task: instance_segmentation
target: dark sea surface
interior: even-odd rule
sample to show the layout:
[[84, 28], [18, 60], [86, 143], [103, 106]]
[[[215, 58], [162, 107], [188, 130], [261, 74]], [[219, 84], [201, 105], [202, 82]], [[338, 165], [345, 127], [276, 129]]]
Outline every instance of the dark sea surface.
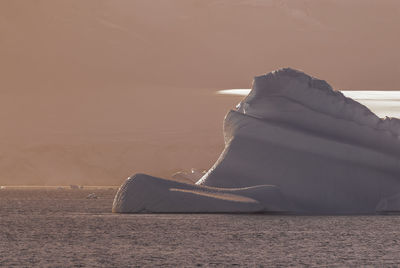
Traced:
[[[116, 189], [41, 189], [20, 188], [18, 189], [0, 189], [0, 267], [137, 267], [227, 266], [256, 267], [295, 266], [400, 266], [400, 216], [307, 216], [203, 214], [151, 214], [145, 215], [111, 214], [111, 205]], [[86, 199], [90, 193], [95, 193], [98, 199]]]

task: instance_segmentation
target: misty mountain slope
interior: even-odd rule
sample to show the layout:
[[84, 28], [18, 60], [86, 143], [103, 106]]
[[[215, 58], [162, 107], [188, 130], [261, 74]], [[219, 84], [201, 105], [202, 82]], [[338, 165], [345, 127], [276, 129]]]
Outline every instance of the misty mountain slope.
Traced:
[[27, 185], [35, 184], [44, 185], [67, 185], [71, 184], [94, 185], [117, 185], [132, 173], [137, 172], [154, 172], [154, 165], [157, 166], [157, 175], [167, 177], [180, 170], [185, 169], [194, 163], [198, 166], [206, 167], [211, 165], [211, 159], [215, 158], [221, 149], [219, 143], [211, 146], [196, 145], [182, 136], [178, 145], [164, 145], [157, 143], [153, 144], [145, 142], [104, 142], [77, 144], [49, 144], [33, 146], [1, 154], [0, 161], [0, 180], [2, 185], [14, 185], [18, 184]]
[[[56, 2], [45, 0], [26, 3], [6, 0], [1, 3], [2, 17], [1, 30], [3, 38], [1, 54], [3, 61], [0, 70], [6, 75], [2, 85], [23, 87], [30, 84], [42, 87], [65, 85], [72, 87], [111, 85], [123, 85], [152, 83], [187, 86], [200, 75], [205, 78], [198, 82], [196, 86], [242, 87], [247, 84], [247, 77], [265, 70], [289, 65], [308, 70], [335, 82], [336, 86], [350, 88], [393, 88], [398, 70], [398, 56], [395, 52], [400, 40], [396, 34], [399, 21], [400, 4], [396, 1], [289, 1], [165, 1], [155, 4], [148, 1], [63, 1]], [[16, 78], [23, 73], [24, 82]], [[368, 64], [361, 64], [359, 59], [363, 59]], [[388, 67], [383, 72], [382, 63]], [[345, 75], [352, 70], [352, 77]]]
[[[213, 1], [171, 0], [154, 2], [145, 0], [88, 1], [53, 1], [49, 0], [27, 1], [0, 0], [0, 148], [5, 162], [19, 147], [28, 148], [37, 144], [79, 144], [82, 137], [86, 140], [107, 136], [112, 140], [120, 133], [135, 133], [139, 130], [147, 131], [144, 142], [170, 142], [159, 138], [158, 131], [182, 133], [188, 129], [193, 130], [192, 140], [202, 139], [205, 132], [208, 136], [204, 141], [210, 146], [221, 143], [220, 123], [227, 109], [237, 102], [238, 98], [216, 97], [213, 91], [228, 88], [249, 88], [248, 77], [285, 66], [293, 66], [329, 80], [337, 89], [399, 89], [400, 65], [398, 26], [400, 22], [400, 1], [346, 0], [265, 1], [251, 0], [244, 1], [218, 0]], [[24, 173], [7, 168], [8, 172], [39, 182], [32, 172]], [[183, 168], [202, 167], [200, 159]], [[138, 165], [137, 171], [147, 169], [147, 163]], [[164, 161], [169, 161], [168, 154], [159, 153]], [[0, 176], [0, 184], [10, 181]], [[31, 160], [20, 160], [23, 167]], [[166, 174], [157, 167], [156, 174]], [[28, 159], [22, 154], [15, 159]], [[98, 167], [108, 164], [98, 161]], [[101, 161], [114, 162], [106, 157]], [[64, 153], [60, 148], [60, 162]], [[130, 143], [126, 135], [123, 142]], [[170, 165], [180, 165], [177, 161]]]
[[[220, 98], [213, 95], [190, 92], [178, 94], [174, 88], [162, 87], [166, 91], [148, 103], [148, 94], [155, 91], [157, 87], [143, 87], [138, 89], [115, 91], [98, 90], [94, 92], [73, 90], [61, 93], [54, 91], [47, 94], [40, 92], [40, 98], [34, 101], [37, 96], [34, 92], [11, 99], [7, 102], [3, 99], [4, 105], [0, 106], [0, 121], [6, 126], [0, 134], [0, 185], [21, 184], [95, 184], [116, 185], [133, 172], [155, 172], [159, 176], [167, 177], [178, 171], [194, 167], [205, 168], [211, 164], [210, 159], [214, 158], [222, 148], [223, 139], [220, 131], [224, 110], [239, 99]], [[207, 113], [220, 114], [207, 122], [202, 120]], [[154, 159], [159, 163], [156, 169], [150, 164]], [[202, 102], [207, 102], [210, 106], [205, 111]], [[166, 102], [167, 96], [174, 96], [173, 100]], [[182, 103], [182, 97], [189, 99]], [[214, 98], [208, 100], [209, 95]], [[208, 145], [204, 146], [204, 140]]]

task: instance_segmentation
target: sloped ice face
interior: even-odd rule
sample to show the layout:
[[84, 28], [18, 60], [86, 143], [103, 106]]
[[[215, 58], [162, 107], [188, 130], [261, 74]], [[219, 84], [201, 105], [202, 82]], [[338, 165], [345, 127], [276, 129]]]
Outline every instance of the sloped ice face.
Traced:
[[290, 204], [285, 199], [276, 186], [268, 185], [261, 185], [252, 187], [236, 188], [223, 188], [207, 187], [167, 180], [143, 174], [136, 174], [127, 179], [118, 191], [113, 202], [113, 212], [122, 213], [252, 213], [269, 211], [270, 212], [286, 212], [291, 210]]
[[225, 150], [212, 168], [196, 183], [203, 185], [222, 187], [239, 187], [266, 184], [277, 185], [285, 197], [296, 206], [295, 213], [374, 213], [383, 206], [378, 204], [383, 199], [400, 192], [400, 162], [399, 119], [380, 119], [366, 107], [332, 89], [326, 82], [292, 69], [282, 69], [254, 79], [252, 91], [238, 106], [237, 110], [228, 112], [224, 122]]
[[301, 72], [290, 69], [282, 69], [254, 79], [253, 87], [250, 93], [238, 106], [238, 112], [252, 117], [286, 123], [294, 127], [308, 130], [317, 135], [340, 139], [345, 142], [357, 144], [397, 154], [400, 152], [400, 146], [398, 142], [400, 134], [400, 120], [393, 118], [381, 119], [364, 106], [350, 98], [345, 97], [341, 92], [335, 91], [324, 81], [309, 76]]
[[136, 175], [128, 179], [121, 187], [116, 196], [113, 207], [113, 212], [279, 212], [333, 214], [368, 213], [400, 211], [400, 124], [400, 120], [393, 118], [380, 119], [366, 107], [336, 91], [327, 82], [312, 77], [296, 70], [286, 68], [261, 76], [255, 77], [251, 92], [238, 106], [236, 110], [230, 110], [224, 120], [225, 148], [213, 167], [194, 185], [177, 183], [144, 175]]
[[[331, 86], [325, 81], [314, 78], [299, 71], [288, 68], [285, 68], [265, 75], [254, 78], [252, 90], [249, 94], [239, 105], [238, 111], [244, 114], [261, 118], [271, 119], [275, 118], [287, 120], [285, 116], [287, 113], [300, 114], [293, 121], [300, 119], [300, 124], [311, 121], [315, 124], [313, 116], [307, 116], [302, 113], [313, 114], [319, 114], [336, 119], [353, 122], [361, 126], [367, 126], [374, 129], [378, 129], [386, 131], [397, 137], [400, 135], [400, 120], [396, 119], [381, 119], [373, 113], [366, 107], [350, 98], [345, 97], [341, 92], [333, 90]], [[318, 125], [314, 125], [313, 129], [318, 129]]]

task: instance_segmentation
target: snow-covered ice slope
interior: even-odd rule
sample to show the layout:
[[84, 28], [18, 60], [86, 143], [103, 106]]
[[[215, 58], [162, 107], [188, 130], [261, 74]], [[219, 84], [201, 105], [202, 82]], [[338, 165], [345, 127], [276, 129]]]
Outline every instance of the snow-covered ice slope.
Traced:
[[340, 92], [334, 91], [328, 83], [287, 67], [262, 76], [255, 77], [252, 89], [249, 94], [237, 107], [226, 115], [224, 122], [225, 149], [213, 167], [194, 185], [175, 182], [140, 174], [131, 177], [122, 185], [115, 198], [113, 212], [278, 212], [334, 214], [367, 213], [400, 211], [400, 120], [393, 118], [380, 119], [365, 106], [345, 96]]
[[136, 174], [125, 181], [116, 194], [113, 205], [112, 212], [129, 213], [224, 213], [239, 213], [270, 212], [287, 212], [291, 210], [290, 206], [281, 194], [277, 187], [269, 185], [262, 185], [237, 189], [222, 189], [183, 183], [163, 179], [142, 174]]
[[224, 122], [225, 149], [215, 164], [197, 184], [219, 187], [242, 187], [263, 184], [270, 184], [278, 186], [285, 197], [296, 206], [294, 212], [305, 213], [375, 213], [380, 202], [378, 210], [384, 210], [382, 200], [400, 192], [400, 120], [392, 118], [380, 119], [366, 107], [334, 90], [326, 82], [292, 69], [286, 68], [255, 78], [251, 92], [238, 106], [237, 110], [228, 112]]

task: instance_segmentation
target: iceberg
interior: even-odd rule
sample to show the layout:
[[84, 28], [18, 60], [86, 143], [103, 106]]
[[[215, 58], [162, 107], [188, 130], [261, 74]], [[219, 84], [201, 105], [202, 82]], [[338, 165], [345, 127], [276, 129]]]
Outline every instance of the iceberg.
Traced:
[[235, 188], [222, 188], [202, 186], [190, 184], [154, 177], [144, 174], [137, 174], [127, 179], [117, 192], [113, 204], [112, 212], [129, 213], [249, 213], [262, 212], [266, 211], [283, 213], [291, 210], [290, 205], [282, 195], [277, 187], [272, 185], [260, 185], [251, 187]]
[[254, 212], [308, 214], [369, 214], [400, 211], [400, 120], [395, 118], [380, 118], [363, 105], [335, 90], [326, 82], [290, 68], [285, 68], [254, 78], [251, 92], [233, 110], [229, 111], [224, 120], [224, 134], [225, 148], [216, 162], [194, 185], [175, 182], [142, 174], [137, 174], [127, 179], [117, 192], [113, 205], [113, 212], [198, 213], [250, 213]]

